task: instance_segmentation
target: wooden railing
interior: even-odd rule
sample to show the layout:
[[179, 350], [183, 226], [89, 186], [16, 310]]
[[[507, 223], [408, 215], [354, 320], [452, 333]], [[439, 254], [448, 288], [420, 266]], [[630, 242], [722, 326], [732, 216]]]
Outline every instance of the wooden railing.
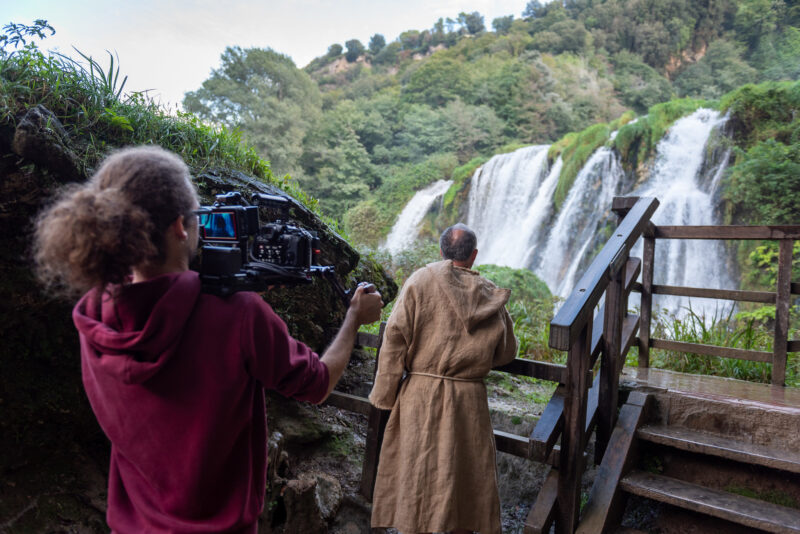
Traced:
[[[550, 436], [549, 442], [554, 443], [560, 433], [561, 446], [559, 462], [549, 474], [526, 521], [525, 533], [548, 533], [554, 520], [557, 533], [573, 533], [577, 525], [580, 506], [580, 484], [587, 460], [584, 453], [591, 431], [596, 430], [595, 461], [601, 460], [616, 421], [619, 375], [627, 352], [635, 341], [640, 322], [639, 316], [628, 315], [628, 297], [640, 272], [641, 261], [629, 257], [631, 248], [651, 224], [650, 219], [658, 206], [655, 198], [640, 198], [630, 207], [614, 233], [581, 278], [550, 324], [550, 347], [568, 352], [566, 382], [556, 390], [534, 432], [544, 425], [549, 425], [548, 412], [559, 412], [561, 431]], [[591, 375], [599, 356], [600, 360], [599, 371], [592, 382]], [[605, 294], [605, 301], [595, 315], [595, 310]]]
[[[772, 363], [772, 384], [784, 386], [788, 353], [800, 351], [800, 340], [788, 340], [789, 316], [792, 295], [800, 295], [800, 283], [792, 283], [791, 278], [793, 242], [800, 237], [800, 225], [780, 226], [652, 226], [645, 231], [644, 239], [642, 273], [642, 283], [634, 285], [633, 290], [641, 292], [641, 317], [639, 343], [639, 367], [649, 367], [650, 348], [678, 351], [697, 354]], [[779, 244], [777, 282], [775, 291], [751, 291], [686, 287], [654, 284], [653, 276], [655, 255], [655, 244], [657, 239], [755, 240], [776, 240]], [[772, 352], [760, 351], [651, 338], [650, 326], [652, 314], [652, 300], [654, 294], [694, 297], [772, 304], [776, 305], [775, 326]], [[612, 208], [619, 213], [624, 213], [634, 205], [636, 197], [616, 197]]]

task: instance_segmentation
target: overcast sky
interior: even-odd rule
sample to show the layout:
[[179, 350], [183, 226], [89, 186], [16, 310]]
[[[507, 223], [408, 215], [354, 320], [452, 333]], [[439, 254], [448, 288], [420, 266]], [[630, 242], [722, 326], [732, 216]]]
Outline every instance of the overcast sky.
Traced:
[[121, 0], [0, 0], [0, 24], [15, 23], [31, 24], [34, 19], [45, 19], [56, 29], [56, 34], [41, 43], [44, 48], [55, 49], [73, 56], [72, 46], [93, 57], [105, 68], [108, 64], [107, 50], [118, 53], [122, 75], [128, 75], [126, 91], [151, 89], [150, 95], [173, 108], [182, 101], [184, 92], [197, 89], [219, 63], [220, 56], [226, 46], [269, 47], [291, 57], [300, 68], [315, 58], [325, 54], [329, 45], [356, 38], [366, 45], [373, 34], [381, 33], [389, 43], [405, 30], [431, 28], [439, 17], [456, 18], [459, 12], [480, 12], [485, 18], [485, 26], [490, 29], [493, 18], [508, 15], [520, 16], [527, 2], [523, 0], [266, 0], [259, 1], [225, 0]]

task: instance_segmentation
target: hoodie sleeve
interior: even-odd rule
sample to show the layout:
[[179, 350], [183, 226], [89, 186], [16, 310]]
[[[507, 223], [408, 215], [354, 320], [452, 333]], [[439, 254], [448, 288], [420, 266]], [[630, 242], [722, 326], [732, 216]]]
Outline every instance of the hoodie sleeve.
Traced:
[[494, 367], [501, 366], [509, 363], [516, 358], [518, 347], [518, 343], [513, 331], [513, 322], [507, 310], [504, 306], [500, 311], [501, 319], [503, 322], [503, 334], [495, 349], [492, 365]]
[[392, 409], [394, 405], [401, 380], [402, 380], [407, 353], [411, 344], [414, 319], [414, 309], [413, 284], [410, 279], [403, 288], [387, 323], [380, 351], [377, 370], [372, 391], [369, 396], [369, 400], [376, 407], [382, 409]]
[[318, 403], [326, 396], [329, 377], [328, 368], [320, 362], [318, 355], [305, 345], [290, 336], [286, 325], [263, 299], [254, 293], [245, 304], [241, 335], [241, 344], [248, 372], [263, 384], [265, 388], [276, 390], [283, 395], [297, 400]]

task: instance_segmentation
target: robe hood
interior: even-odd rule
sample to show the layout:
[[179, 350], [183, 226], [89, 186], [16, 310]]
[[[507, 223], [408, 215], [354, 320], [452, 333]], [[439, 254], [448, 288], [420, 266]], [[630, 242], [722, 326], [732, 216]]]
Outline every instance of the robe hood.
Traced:
[[455, 266], [450, 259], [426, 265], [431, 270], [440, 289], [447, 297], [449, 306], [467, 331], [471, 333], [477, 325], [488, 318], [495, 317], [507, 302], [510, 296], [511, 290], [497, 288], [493, 283], [481, 276], [477, 271]]
[[198, 274], [192, 270], [179, 273], [170, 273], [139, 283], [117, 287], [110, 293], [105, 291], [98, 300], [98, 291], [92, 290], [78, 302], [73, 311], [73, 320], [85, 349], [90, 350], [90, 357], [85, 359], [96, 372], [111, 375], [126, 384], [142, 383], [156, 374], [173, 356], [180, 342], [186, 323], [190, 318], [201, 290], [201, 284]]

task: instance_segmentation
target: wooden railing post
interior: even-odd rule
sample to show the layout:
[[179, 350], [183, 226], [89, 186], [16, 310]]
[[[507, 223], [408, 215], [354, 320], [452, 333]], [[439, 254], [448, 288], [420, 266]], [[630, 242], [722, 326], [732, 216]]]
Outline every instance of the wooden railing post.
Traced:
[[592, 321], [588, 319], [569, 350], [567, 364], [568, 380], [566, 387], [566, 396], [564, 400], [564, 428], [562, 433], [559, 471], [556, 519], [556, 534], [573, 534], [577, 525], [580, 505], [580, 490], [583, 465], [584, 430], [587, 405], [587, 392], [589, 384], [587, 374], [590, 355]]
[[[365, 448], [365, 453], [360, 486], [361, 493], [368, 501], [372, 501], [378, 465], [384, 430], [390, 414], [390, 410], [381, 410], [371, 405], [368, 420], [368, 424]], [[373, 374], [373, 381], [377, 370], [380, 356], [380, 352], [385, 330], [386, 324], [382, 322], [380, 326], [379, 335], [379, 343], [376, 351], [375, 368]]]
[[649, 368], [650, 330], [652, 309], [655, 242], [654, 228], [652, 222], [643, 234], [642, 280], [639, 340], [638, 367], [643, 368]]
[[793, 239], [780, 239], [779, 244], [779, 251], [776, 296], [776, 310], [772, 365], [772, 385], [784, 386], [786, 370], [788, 343], [789, 312], [791, 296], [791, 279]]
[[601, 463], [607, 445], [616, 422], [618, 395], [619, 374], [621, 367], [620, 356], [623, 318], [627, 310], [624, 294], [624, 276], [628, 255], [626, 251], [622, 256], [619, 263], [620, 267], [612, 276], [606, 291], [604, 324], [603, 331], [603, 349], [600, 370], [600, 382], [598, 408], [598, 422], [596, 431], [595, 454], [595, 463]]

